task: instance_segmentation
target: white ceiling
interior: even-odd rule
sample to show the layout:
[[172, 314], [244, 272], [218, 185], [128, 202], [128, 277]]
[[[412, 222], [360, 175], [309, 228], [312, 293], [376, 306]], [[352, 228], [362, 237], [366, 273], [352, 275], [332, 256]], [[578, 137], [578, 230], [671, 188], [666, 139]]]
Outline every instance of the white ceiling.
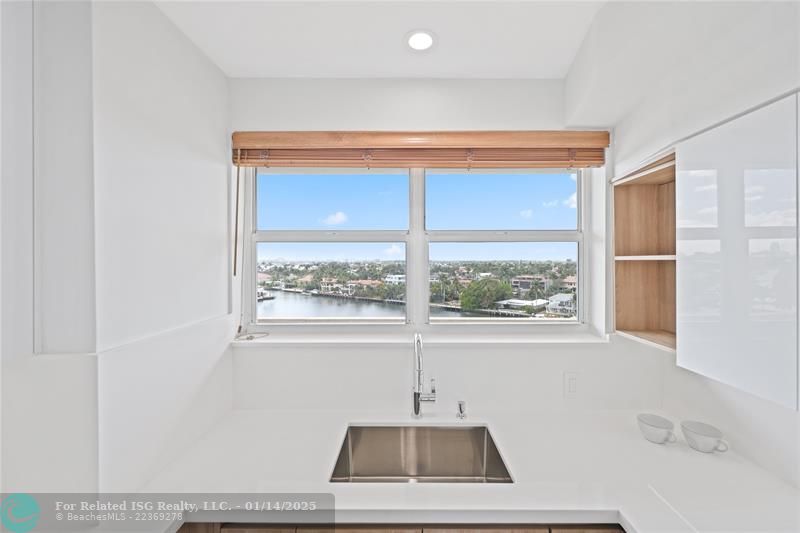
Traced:
[[[526, 1], [440, 2], [328, 1], [319, 2], [225, 1], [158, 1], [159, 7], [196, 45], [230, 77], [385, 78], [526, 78], [547, 79], [564, 78], [602, 1]], [[437, 38], [434, 48], [426, 52], [414, 52], [407, 47], [405, 39], [408, 32], [415, 29], [430, 29]]]

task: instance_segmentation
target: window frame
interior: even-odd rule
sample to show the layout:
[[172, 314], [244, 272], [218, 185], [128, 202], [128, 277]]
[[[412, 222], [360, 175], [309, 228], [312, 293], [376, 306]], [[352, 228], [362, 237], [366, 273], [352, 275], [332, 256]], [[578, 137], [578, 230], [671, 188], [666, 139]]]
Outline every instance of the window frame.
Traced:
[[[241, 323], [246, 333], [266, 333], [286, 328], [291, 331], [329, 326], [335, 326], [341, 332], [341, 326], [347, 326], [348, 332], [355, 333], [361, 328], [370, 333], [405, 331], [430, 331], [463, 330], [464, 325], [470, 326], [470, 331], [495, 333], [507, 328], [517, 333], [528, 326], [540, 331], [547, 326], [568, 326], [586, 330], [589, 304], [588, 285], [586, 281], [588, 253], [584, 235], [589, 199], [588, 172], [584, 169], [535, 169], [537, 173], [549, 170], [556, 172], [576, 172], [577, 217], [575, 230], [427, 230], [425, 226], [425, 168], [398, 169], [409, 173], [408, 230], [257, 230], [257, 174], [262, 167], [248, 168], [245, 174], [244, 233], [242, 280]], [[528, 320], [472, 317], [432, 318], [429, 313], [430, 296], [429, 273], [429, 244], [438, 242], [575, 242], [577, 246], [577, 278], [576, 299], [577, 311], [575, 319], [536, 319]], [[258, 319], [256, 294], [257, 282], [257, 244], [271, 242], [369, 243], [373, 242], [404, 243], [406, 263], [406, 319], [385, 317], [339, 318], [310, 317]], [[307, 171], [319, 172], [348, 170], [312, 168]], [[301, 169], [291, 168], [292, 173]]]

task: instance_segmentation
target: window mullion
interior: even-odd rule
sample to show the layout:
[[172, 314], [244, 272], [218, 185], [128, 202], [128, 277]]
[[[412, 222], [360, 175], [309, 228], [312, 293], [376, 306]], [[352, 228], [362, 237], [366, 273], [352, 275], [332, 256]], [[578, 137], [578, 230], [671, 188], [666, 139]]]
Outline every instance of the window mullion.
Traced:
[[254, 233], [253, 237], [255, 242], [404, 242], [409, 232], [401, 230], [345, 230], [337, 231], [315, 230], [262, 230]]
[[256, 303], [255, 298], [257, 282], [257, 270], [256, 266], [257, 260], [257, 250], [253, 237], [256, 225], [255, 221], [256, 205], [256, 169], [248, 168], [244, 174], [244, 191], [251, 191], [249, 200], [242, 203], [244, 207], [242, 228], [243, 244], [242, 264], [240, 286], [240, 298], [241, 320], [240, 325], [247, 327], [256, 322]]
[[503, 230], [499, 231], [491, 230], [438, 230], [428, 232], [427, 238], [432, 242], [577, 242], [583, 237], [580, 230]]
[[410, 169], [409, 211], [409, 231], [407, 243], [407, 322], [417, 327], [428, 322], [428, 302], [429, 298], [428, 273], [428, 252], [427, 237], [425, 231], [425, 194], [424, 169]]

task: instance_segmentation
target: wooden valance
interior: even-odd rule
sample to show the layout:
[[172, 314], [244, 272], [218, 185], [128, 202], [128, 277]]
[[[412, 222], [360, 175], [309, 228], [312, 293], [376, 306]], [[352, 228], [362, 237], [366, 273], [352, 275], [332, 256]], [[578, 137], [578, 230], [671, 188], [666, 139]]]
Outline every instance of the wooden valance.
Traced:
[[234, 132], [233, 137], [233, 163], [239, 166], [256, 167], [337, 167], [400, 168], [421, 167], [434, 168], [581, 168], [603, 166], [605, 151], [609, 144], [609, 133], [605, 131], [470, 131], [412, 132], [298, 132]]

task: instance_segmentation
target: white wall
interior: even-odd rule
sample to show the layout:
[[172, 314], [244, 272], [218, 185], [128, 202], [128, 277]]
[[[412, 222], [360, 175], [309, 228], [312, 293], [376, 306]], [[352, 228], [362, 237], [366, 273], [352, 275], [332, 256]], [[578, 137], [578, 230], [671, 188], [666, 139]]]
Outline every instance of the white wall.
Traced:
[[[2, 195], [3, 189], [2, 182], [3, 168], [2, 166], [4, 145], [3, 140], [4, 129], [5, 125], [4, 120], [4, 105], [11, 102], [4, 101], [3, 97], [4, 93], [3, 89], [3, 85], [4, 74], [2, 66], [3, 58], [3, 11], [0, 7], [0, 301], [2, 301], [3, 293], [3, 281], [2, 274], [4, 257], [2, 243], [3, 214]], [[2, 353], [3, 337], [2, 333], [3, 329], [3, 309], [0, 304], [0, 443], [3, 443], [3, 411], [2, 407], [3, 387], [3, 360]], [[3, 491], [3, 460], [2, 445], [0, 445], [0, 491]]]
[[[2, 160], [2, 250], [3, 490], [60, 491], [135, 490], [157, 469], [206, 430], [232, 405], [230, 357], [226, 350], [236, 325], [229, 309], [229, 171], [227, 79], [150, 3], [48, 3], [2, 2], [3, 154], [14, 154]], [[33, 355], [37, 341], [46, 352], [53, 355]]]
[[647, 157], [687, 136], [800, 86], [800, 5], [796, 2], [609, 2], [600, 10], [566, 78], [565, 103], [566, 123], [572, 127], [584, 125], [613, 127], [617, 175], [625, 174]]
[[[800, 87], [800, 2], [765, 2], [721, 5], [711, 2], [687, 11], [687, 7], [673, 10], [674, 27], [680, 27], [679, 21], [693, 19], [703, 40], [697, 44], [702, 53], [692, 50], [677, 58], [680, 62], [669, 67], [669, 75], [649, 86], [644, 99], [615, 126], [615, 147], [618, 171], [623, 174], [657, 149], [672, 145], [675, 141], [773, 98]], [[673, 34], [675, 40], [692, 40]]]
[[35, 209], [35, 269], [36, 351], [43, 353], [94, 353], [95, 344], [94, 237], [92, 119], [91, 3], [81, 2], [35, 2], [34, 7], [34, 63], [35, 87], [34, 116], [36, 165], [34, 179]]
[[222, 415], [232, 408], [232, 386], [231, 359], [227, 351], [234, 325], [231, 316], [224, 316], [102, 352], [98, 357], [99, 435], [99, 485], [102, 491], [133, 491], [142, 487], [160, 468], [212, 427]]
[[[228, 130], [276, 129], [558, 129], [568, 126], [616, 126], [615, 147], [619, 172], [683, 136], [798, 85], [797, 5], [728, 5], [722, 13], [710, 2], [689, 13], [690, 4], [650, 8], [670, 11], [669, 19], [656, 16], [635, 3], [609, 3], [601, 12], [565, 84], [559, 80], [227, 80], [151, 3], [97, 3], [92, 6], [92, 176], [71, 169], [70, 179], [83, 186], [93, 180], [94, 235], [83, 242], [93, 243], [97, 355], [33, 357], [34, 319], [33, 216], [46, 223], [38, 243], [53, 242], [59, 235], [45, 204], [35, 204], [33, 192], [31, 101], [31, 2], [2, 2], [2, 291], [3, 394], [3, 424], [3, 490], [129, 490], [137, 488], [184, 445], [208, 429], [227, 407], [408, 409], [411, 360], [408, 346], [357, 347], [353, 346], [236, 348], [231, 356], [224, 351], [236, 322], [228, 312]], [[700, 416], [723, 427], [739, 451], [796, 484], [797, 414], [780, 411], [775, 407], [668, 365], [664, 353], [621, 338], [607, 344], [513, 347], [428, 346], [428, 373], [439, 378], [440, 400], [435, 409], [447, 414], [464, 398], [474, 414], [500, 408], [656, 409], [663, 405], [681, 416]], [[81, 351], [88, 346], [84, 323], [78, 340], [54, 329], [53, 347]], [[579, 392], [574, 400], [563, 397], [563, 372], [579, 372]], [[72, 264], [69, 283], [90, 288], [77, 266], [86, 258], [84, 249]], [[63, 301], [54, 301], [38, 313], [45, 332]], [[636, 46], [636, 34], [658, 41], [658, 46]], [[52, 112], [75, 118], [60, 100]], [[88, 219], [75, 217], [69, 227], [80, 228]], [[38, 72], [40, 82], [59, 71]], [[38, 118], [64, 125], [48, 113]], [[79, 52], [87, 44], [68, 40]], [[765, 423], [740, 418], [744, 412]]]
[[490, 80], [370, 79], [231, 79], [230, 83], [231, 95], [231, 121], [233, 130], [424, 130], [563, 129], [563, 82], [559, 80]]
[[2, 177], [0, 181], [2, 224], [2, 359], [2, 462], [3, 466], [1, 484], [4, 492], [27, 491], [76, 491], [91, 492], [97, 490], [97, 404], [96, 359], [91, 355], [34, 355], [34, 232], [31, 222], [34, 218], [33, 171], [33, 3], [28, 1], [1, 2], [2, 72]]
[[100, 490], [134, 490], [142, 486], [169, 456], [207, 430], [230, 405], [230, 368], [224, 353], [236, 327], [228, 308], [228, 257], [229, 177], [228, 90], [226, 78], [151, 2], [98, 2], [93, 4], [94, 125], [99, 397]]
[[34, 355], [30, 353], [13, 361], [3, 361], [3, 398], [2, 487], [4, 492], [94, 492], [98, 490], [97, 359], [93, 356], [84, 354]]
[[[464, 129], [468, 130], [563, 129], [563, 82], [547, 80], [399, 80], [231, 79], [230, 83], [232, 130], [341, 130]], [[454, 412], [455, 400], [464, 399], [476, 410], [570, 408], [652, 408], [660, 406], [662, 352], [621, 339], [613, 344], [548, 344], [511, 347], [430, 344], [426, 349], [428, 370], [440, 378], [440, 401], [436, 408]], [[300, 345], [272, 345], [234, 348], [234, 405], [239, 408], [332, 409], [402, 410], [407, 408], [411, 370], [410, 346], [377, 343], [366, 346], [357, 344]], [[585, 273], [602, 287], [606, 272], [603, 260], [605, 243], [605, 193], [599, 186], [588, 199], [595, 210], [587, 225], [587, 237], [598, 262]], [[581, 375], [581, 392], [576, 399], [563, 400], [563, 371], [575, 371]], [[604, 331], [604, 291], [592, 291], [591, 323]], [[603, 182], [603, 171], [596, 171], [592, 177]]]
[[[566, 79], [565, 112], [567, 125], [614, 126], [612, 163], [617, 176], [625, 174], [646, 159], [683, 138], [775, 98], [800, 86], [800, 4], [793, 2], [609, 2], [600, 11]], [[719, 426], [729, 436], [733, 449], [793, 484], [799, 485], [798, 462], [800, 458], [800, 413], [757, 398], [676, 367], [671, 357], [665, 367], [664, 409], [678, 418], [697, 418]]]
[[665, 374], [664, 409], [679, 419], [707, 420], [722, 430], [733, 449], [795, 486], [800, 486], [800, 414], [794, 410], [757, 397], [675, 366], [673, 356]]
[[4, 363], [33, 352], [33, 231], [29, 222], [33, 219], [33, 152], [32, 93], [33, 59], [32, 55], [33, 23], [32, 2], [0, 3], [3, 12], [2, 43], [2, 80], [3, 116], [2, 129], [3, 157], [2, 162], [2, 241], [3, 252], [2, 259], [2, 355]]
[[142, 2], [98, 2], [93, 5], [95, 147], [98, 349], [103, 350], [174, 328], [226, 314], [228, 302], [227, 275], [227, 184], [229, 164], [226, 78], [153, 4]]
[[[706, 17], [707, 30], [714, 38], [689, 60], [672, 66], [663, 82], [654, 84], [635, 108], [616, 125], [614, 139], [617, 175], [625, 174], [657, 150], [672, 145], [677, 141], [800, 86], [800, 68], [798, 42], [800, 38], [799, 3], [767, 3], [759, 7], [750, 3], [718, 14], [709, 4], [707, 11], [720, 15], [718, 22]], [[719, 426], [730, 437], [732, 445], [739, 453], [796, 486], [800, 486], [800, 413], [725, 386], [703, 377], [677, 368], [669, 364], [665, 380], [665, 409], [679, 418], [700, 419]]]
[[[470, 411], [477, 414], [556, 409], [657, 409], [661, 407], [664, 352], [619, 337], [609, 343], [550, 343], [504, 346], [488, 343], [428, 343], [424, 346], [426, 377], [436, 377], [438, 397], [436, 406], [425, 406], [425, 410], [454, 416], [457, 400], [466, 400]], [[234, 347], [234, 407], [243, 409], [334, 410], [382, 411], [396, 413], [410, 412], [413, 361], [410, 341], [402, 344], [342, 344], [281, 346], [247, 345]], [[563, 390], [564, 372], [578, 372], [578, 391], [574, 398], [566, 398]]]

